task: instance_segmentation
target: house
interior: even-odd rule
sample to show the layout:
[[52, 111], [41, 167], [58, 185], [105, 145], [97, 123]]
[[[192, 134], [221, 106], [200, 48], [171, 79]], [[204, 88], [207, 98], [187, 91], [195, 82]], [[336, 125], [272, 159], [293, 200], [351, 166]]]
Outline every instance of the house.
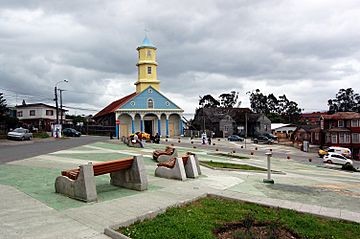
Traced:
[[145, 132], [154, 135], [157, 133], [162, 137], [177, 136], [183, 135], [183, 123], [182, 118], [183, 110], [163, 94], [160, 91], [160, 82], [157, 78], [157, 71], [156, 52], [157, 48], [152, 44], [146, 35], [141, 45], [137, 48], [138, 54], [138, 60], [137, 64], [138, 70], [138, 78], [135, 83], [136, 91], [111, 103], [96, 114], [93, 118], [98, 124], [105, 126], [115, 126], [116, 137], [127, 137], [129, 134], [137, 132]]
[[311, 141], [311, 136], [312, 130], [318, 127], [317, 125], [300, 125], [299, 124], [293, 133], [292, 138], [292, 140], [296, 143], [303, 143], [303, 141]]
[[[322, 115], [320, 119], [319, 140], [320, 145], [329, 146], [337, 146], [350, 148], [355, 159], [359, 159], [360, 139], [360, 114], [355, 112], [339, 112], [331, 115]], [[314, 133], [314, 139], [315, 137], [315, 132]]]
[[[47, 104], [41, 103], [34, 103], [32, 104], [24, 104], [15, 106], [16, 110], [16, 115], [20, 123], [30, 128], [34, 127], [45, 131], [51, 131], [51, 124], [56, 123], [56, 107]], [[61, 118], [61, 114], [63, 115], [63, 119], [65, 119], [65, 114], [66, 110], [62, 110], [58, 109], [59, 115], [59, 121]]]
[[324, 112], [317, 112], [307, 113], [303, 113], [302, 112], [300, 121], [304, 124], [319, 125], [320, 123], [320, 117], [323, 115], [327, 115], [327, 112], [323, 111]]
[[280, 133], [289, 134], [295, 131], [297, 127], [295, 124], [291, 124], [277, 123], [272, 123], [271, 125], [271, 129], [272, 133], [277, 134], [275, 133]]
[[[196, 110], [193, 123], [196, 127], [202, 131], [207, 130], [213, 131], [215, 137], [227, 137], [233, 134], [239, 134], [245, 136], [246, 132], [248, 136], [253, 136], [267, 132], [271, 132], [271, 122], [265, 115], [253, 113], [249, 108], [201, 108]], [[244, 129], [247, 127], [247, 130]]]

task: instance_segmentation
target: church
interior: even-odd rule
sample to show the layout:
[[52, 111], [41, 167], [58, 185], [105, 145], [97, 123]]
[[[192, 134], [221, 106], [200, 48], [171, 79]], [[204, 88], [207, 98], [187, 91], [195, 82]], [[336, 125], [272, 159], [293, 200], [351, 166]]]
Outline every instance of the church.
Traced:
[[129, 136], [129, 134], [137, 132], [145, 132], [154, 135], [157, 133], [162, 137], [171, 137], [183, 135], [183, 126], [182, 115], [184, 111], [178, 106], [160, 92], [160, 82], [157, 78], [157, 71], [156, 52], [157, 48], [153, 45], [146, 35], [141, 45], [137, 47], [138, 55], [138, 61], [136, 65], [138, 69], [138, 78], [135, 84], [136, 88], [135, 92], [113, 102], [96, 114], [93, 118], [100, 124], [108, 126], [116, 126], [116, 137]]

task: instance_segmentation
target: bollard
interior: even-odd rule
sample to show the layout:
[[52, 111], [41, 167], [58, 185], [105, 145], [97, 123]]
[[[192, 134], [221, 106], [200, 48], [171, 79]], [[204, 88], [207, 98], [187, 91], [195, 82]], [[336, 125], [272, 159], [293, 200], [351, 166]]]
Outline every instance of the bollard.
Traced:
[[171, 145], [172, 146], [174, 146], [173, 142]]
[[272, 149], [270, 149], [270, 152], [272, 152]]
[[272, 154], [270, 151], [264, 154], [267, 156], [267, 179], [263, 179], [263, 182], [266, 183], [274, 184], [274, 180], [272, 179], [271, 178], [271, 170], [270, 159], [272, 155]]
[[291, 159], [290, 156], [287, 156], [287, 159]]
[[257, 146], [256, 148], [255, 146], [255, 150], [258, 150]]
[[252, 152], [249, 154], [254, 155], [254, 153]]
[[196, 147], [197, 146], [193, 146], [194, 150]]
[[168, 142], [168, 139], [165, 139], [166, 142]]
[[178, 139], [178, 143], [181, 143], [180, 139], [179, 141]]
[[195, 142], [191, 141], [191, 145], [192, 144]]
[[312, 163], [312, 159], [311, 158], [308, 159], [310, 163], [311, 161]]
[[233, 149], [232, 153], [236, 153], [235, 149], [234, 151]]
[[215, 143], [213, 143], [213, 146], [215, 146]]
[[216, 151], [219, 151], [219, 149], [216, 149]]
[[243, 148], [243, 146], [240, 147]]

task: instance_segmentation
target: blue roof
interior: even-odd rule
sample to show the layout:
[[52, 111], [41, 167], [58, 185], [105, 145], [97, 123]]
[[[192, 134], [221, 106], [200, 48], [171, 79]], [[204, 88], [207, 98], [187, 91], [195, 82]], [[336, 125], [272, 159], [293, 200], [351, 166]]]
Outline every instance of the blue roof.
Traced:
[[146, 47], [156, 48], [155, 45], [154, 46], [146, 35], [142, 43], [139, 47], [139, 48]]

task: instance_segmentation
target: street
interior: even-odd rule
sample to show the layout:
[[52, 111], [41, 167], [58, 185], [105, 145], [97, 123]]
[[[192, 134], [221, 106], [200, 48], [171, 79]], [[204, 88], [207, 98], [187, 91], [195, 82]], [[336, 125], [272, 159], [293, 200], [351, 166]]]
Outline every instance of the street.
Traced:
[[100, 141], [104, 141], [108, 139], [108, 137], [96, 136], [84, 136], [77, 138], [69, 138], [56, 140], [54, 139], [49, 139], [26, 141], [14, 141], [2, 140], [0, 144], [0, 163], [4, 163], [36, 156], [51, 153], [57, 151], [71, 148], [83, 145], [89, 144]]

